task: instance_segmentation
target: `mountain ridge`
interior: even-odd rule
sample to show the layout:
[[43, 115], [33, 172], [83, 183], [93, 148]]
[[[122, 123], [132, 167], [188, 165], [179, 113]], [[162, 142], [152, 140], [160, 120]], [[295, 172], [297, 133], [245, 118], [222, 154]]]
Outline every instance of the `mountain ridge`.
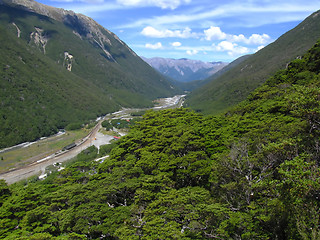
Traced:
[[[0, 55], [0, 75], [6, 81], [1, 81], [0, 93], [2, 105], [0, 112], [0, 148], [5, 147], [27, 141], [32, 141], [44, 136], [50, 135], [72, 122], [83, 122], [124, 107], [144, 107], [151, 106], [153, 100], [159, 97], [173, 96], [181, 91], [175, 87], [163, 76], [152, 68], [135, 54], [128, 46], [115, 35], [89, 18], [69, 11], [49, 7], [31, 0], [25, 1], [14, 1], [2, 0], [0, 7], [1, 50]], [[36, 9], [47, 14], [48, 16], [36, 13]], [[57, 20], [48, 17], [54, 15]]]
[[[113, 33], [99, 24], [91, 18], [85, 15], [80, 13], [76, 13], [71, 10], [64, 10], [66, 9], [52, 7], [41, 3], [39, 3], [33, 0], [1, 0], [2, 4], [8, 4], [14, 6], [43, 15], [61, 22], [63, 22], [71, 27], [74, 24], [80, 24], [79, 27], [82, 28], [80, 31], [80, 37], [85, 34], [88, 38], [92, 37], [106, 54], [112, 59], [112, 55], [103, 47], [103, 41], [105, 41], [110, 44], [111, 44], [110, 40], [102, 33], [101, 28], [106, 31], [129, 50], [133, 55], [137, 56], [135, 52], [130, 48], [121, 40]], [[95, 40], [93, 36], [97, 36], [99, 41]]]
[[295, 27], [281, 36], [275, 41], [249, 57], [217, 78], [212, 77], [206, 80], [208, 84], [202, 86], [194, 91], [187, 97], [185, 106], [207, 114], [211, 113], [216, 114], [224, 111], [245, 99], [249, 93], [262, 84], [278, 70], [285, 67], [292, 60], [302, 55], [315, 44], [320, 37], [320, 11], [316, 11]]
[[223, 68], [227, 65], [227, 63], [221, 62], [204, 62], [199, 60], [195, 60], [184, 58], [178, 59], [157, 57], [149, 58], [142, 57], [142, 59], [155, 69], [164, 75], [180, 82], [188, 82], [196, 80], [203, 80], [217, 72]]

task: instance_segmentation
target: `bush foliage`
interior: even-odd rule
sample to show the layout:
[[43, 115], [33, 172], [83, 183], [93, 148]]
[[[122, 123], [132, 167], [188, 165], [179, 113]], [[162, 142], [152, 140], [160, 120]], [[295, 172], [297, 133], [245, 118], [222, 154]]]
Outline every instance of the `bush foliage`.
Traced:
[[97, 149], [92, 147], [82, 152], [77, 159], [62, 171], [53, 173], [42, 181], [32, 181], [8, 186], [1, 181], [0, 234], [1, 238], [12, 239], [24, 239], [30, 237], [58, 239], [222, 239], [319, 239], [320, 183], [319, 153], [320, 121], [320, 88], [319, 69], [315, 67], [320, 55], [320, 42], [300, 60], [296, 60], [289, 65], [287, 69], [278, 73], [250, 95], [248, 99], [223, 115], [205, 117], [187, 109], [181, 109], [146, 112], [142, 120], [133, 127], [128, 135], [103, 150], [103, 154], [110, 153], [110, 157], [101, 163], [93, 161], [97, 156]]

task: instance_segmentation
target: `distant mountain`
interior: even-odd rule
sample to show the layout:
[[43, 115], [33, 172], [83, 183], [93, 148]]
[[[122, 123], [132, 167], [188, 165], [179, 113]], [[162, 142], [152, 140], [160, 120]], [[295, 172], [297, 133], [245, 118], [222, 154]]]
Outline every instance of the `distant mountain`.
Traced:
[[197, 60], [192, 60], [184, 58], [180, 59], [162, 58], [158, 57], [152, 58], [147, 58], [143, 57], [141, 58], [151, 66], [157, 70], [164, 75], [170, 78], [180, 82], [188, 82], [196, 80], [202, 80], [207, 78], [220, 70], [225, 67], [229, 63], [219, 62], [204, 62]]
[[72, 12], [47, 6], [31, 0], [0, 0], [0, 105], [0, 148], [27, 141], [51, 134], [73, 122], [81, 122], [124, 107], [143, 107], [151, 105], [153, 98], [171, 96], [179, 92], [167, 79], [152, 68], [139, 57], [122, 41], [114, 34], [101, 26], [89, 17]]
[[320, 37], [320, 11], [316, 11], [296, 27], [283, 35], [278, 39], [261, 50], [243, 60], [218, 77], [214, 76], [207, 79], [208, 83], [197, 89], [190, 94], [187, 99], [185, 105], [203, 113], [219, 113], [234, 105], [247, 97], [249, 93], [266, 81], [272, 75], [278, 70], [285, 67], [292, 60], [302, 55], [315, 44]]

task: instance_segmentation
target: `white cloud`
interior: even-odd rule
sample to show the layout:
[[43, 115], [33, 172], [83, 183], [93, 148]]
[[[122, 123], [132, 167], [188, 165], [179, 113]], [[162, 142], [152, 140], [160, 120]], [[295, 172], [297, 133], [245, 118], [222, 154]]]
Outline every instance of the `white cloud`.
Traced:
[[227, 41], [222, 41], [215, 47], [217, 51], [225, 52], [229, 53], [227, 54], [234, 57], [237, 56], [242, 55], [248, 53], [249, 53], [249, 49], [245, 47], [241, 46], [238, 45], [238, 44]]
[[247, 40], [246, 37], [242, 34], [238, 35], [231, 35], [229, 36], [229, 40], [233, 41], [234, 42], [245, 42]]
[[[271, 39], [269, 35], [265, 34], [260, 35], [258, 34], [253, 34], [248, 38], [242, 34], [238, 35], [234, 35], [228, 34], [222, 31], [220, 27], [211, 26], [210, 28], [203, 31], [204, 35], [204, 38], [209, 41], [216, 40], [227, 40], [233, 42], [241, 42], [250, 45], [259, 45], [268, 43]], [[189, 28], [187, 27], [183, 30], [171, 30], [167, 29], [163, 30], [159, 30], [150, 26], [146, 26], [141, 32], [141, 34], [147, 37], [160, 38], [167, 38], [171, 37], [182, 38], [197, 38], [203, 34], [194, 32]]]
[[235, 42], [241, 42], [245, 43], [249, 45], [259, 45], [268, 43], [270, 40], [271, 39], [269, 35], [265, 34], [260, 35], [258, 34], [253, 34], [248, 38], [247, 38], [242, 34], [238, 35], [234, 35], [229, 38]]
[[204, 29], [205, 39], [209, 41], [214, 40], [221, 40], [226, 39], [227, 35], [227, 34], [221, 31], [220, 27], [217, 27], [211, 26], [209, 29], [205, 30]]
[[174, 47], [180, 47], [182, 45], [181, 42], [174, 42], [170, 44]]
[[189, 28], [188, 27], [183, 30], [174, 30], [174, 31], [166, 29], [167, 30], [158, 30], [150, 26], [146, 26], [142, 31], [141, 34], [148, 37], [159, 38], [175, 37], [180, 38], [196, 38], [198, 34], [192, 33], [192, 30]]
[[[246, 1], [232, 1], [232, 3], [220, 4], [218, 6], [212, 0], [212, 6], [208, 5], [203, 6], [193, 9], [186, 13], [182, 14], [173, 14], [148, 18], [140, 19], [134, 22], [131, 22], [124, 26], [120, 26], [128, 28], [137, 27], [144, 25], [149, 25], [153, 24], [162, 25], [170, 25], [174, 24], [209, 20], [213, 22], [222, 18], [232, 18], [234, 21], [229, 22], [228, 24], [233, 26], [252, 27], [256, 27], [268, 24], [281, 23], [304, 20], [309, 15], [317, 9], [319, 9], [319, 5], [318, 0], [310, 0], [307, 5], [304, 0], [297, 0], [292, 2], [284, 1], [265, 1], [263, 5], [260, 1], [244, 0]], [[244, 21], [236, 21], [240, 19]]]
[[160, 42], [156, 42], [158, 43], [152, 44], [149, 43], [145, 44], [145, 48], [151, 49], [155, 49], [154, 50], [163, 48], [162, 43]]
[[[97, 4], [89, 4], [81, 5], [83, 4], [78, 4], [74, 6], [72, 4], [72, 10], [78, 13], [82, 13], [87, 15], [94, 14], [101, 12], [108, 11], [117, 11], [122, 9], [125, 7], [118, 5], [120, 4], [106, 3]], [[62, 7], [66, 9], [71, 9], [70, 5], [68, 5], [66, 6]], [[98, 1], [102, 1], [103, 3], [103, 0], [96, 0]], [[73, 0], [69, 1], [72, 2]], [[63, 1], [65, 0], [61, 0]], [[68, 1], [70, 0], [66, 0]]]
[[195, 50], [187, 50], [186, 53], [191, 56], [198, 54], [199, 51], [194, 49]]
[[265, 46], [262, 45], [262, 46], [257, 47], [256, 52], [264, 48]]
[[265, 34], [260, 35], [256, 34], [254, 34], [250, 36], [249, 41], [251, 43], [257, 45], [262, 44], [266, 44], [269, 40], [270, 42], [271, 37], [269, 35]]
[[81, 0], [84, 2], [91, 4], [95, 4], [100, 3], [98, 4], [103, 3], [104, 3], [104, 0]]
[[175, 9], [181, 5], [190, 3], [191, 0], [117, 0], [118, 3], [123, 5], [126, 6], [141, 7], [145, 7], [150, 6], [159, 7], [163, 9], [170, 9], [174, 10]]
[[231, 42], [225, 41], [223, 41], [219, 43], [217, 47], [216, 46], [217, 51], [228, 51], [233, 50], [236, 44], [234, 44]]
[[204, 30], [205, 39], [209, 41], [216, 40], [227, 40], [230, 42], [240, 42], [244, 43], [248, 45], [260, 45], [265, 44], [270, 42], [270, 36], [266, 34], [261, 34], [263, 35], [257, 34], [253, 34], [248, 38], [246, 37], [242, 34], [238, 35], [234, 35], [228, 34], [224, 32], [218, 27], [211, 26], [208, 30]]

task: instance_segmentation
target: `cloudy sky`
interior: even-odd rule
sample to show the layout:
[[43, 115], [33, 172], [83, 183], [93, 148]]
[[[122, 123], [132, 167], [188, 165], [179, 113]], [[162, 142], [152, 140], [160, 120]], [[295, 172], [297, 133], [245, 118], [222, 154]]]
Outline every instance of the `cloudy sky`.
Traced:
[[185, 58], [196, 59], [206, 61], [224, 61], [229, 62], [242, 55], [253, 53], [275, 40], [280, 36], [297, 25], [312, 13], [320, 9], [320, 0], [314, 0], [185, 0], [36, 0], [40, 2], [52, 6], [75, 11], [91, 17], [103, 26], [116, 34], [132, 48], [138, 55], [148, 57]]

